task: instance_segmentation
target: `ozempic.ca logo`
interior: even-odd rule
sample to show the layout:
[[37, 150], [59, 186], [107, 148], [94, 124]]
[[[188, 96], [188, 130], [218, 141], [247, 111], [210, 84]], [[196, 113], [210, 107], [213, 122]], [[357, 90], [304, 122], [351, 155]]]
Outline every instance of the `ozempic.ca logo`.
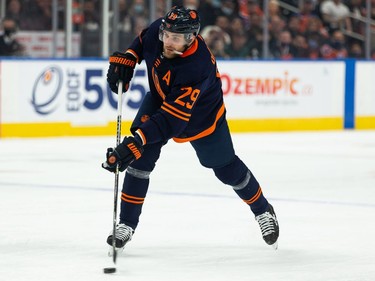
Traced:
[[57, 103], [54, 103], [60, 91], [62, 84], [63, 76], [63, 72], [59, 67], [55, 66], [49, 66], [41, 72], [41, 73], [37, 78], [34, 84], [32, 92], [32, 97], [31, 102], [36, 112], [40, 114], [45, 115], [52, 113], [57, 107]]

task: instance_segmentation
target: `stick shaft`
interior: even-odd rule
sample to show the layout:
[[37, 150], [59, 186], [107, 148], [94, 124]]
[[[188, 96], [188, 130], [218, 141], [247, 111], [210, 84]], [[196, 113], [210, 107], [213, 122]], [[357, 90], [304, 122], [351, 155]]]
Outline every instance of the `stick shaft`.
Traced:
[[[116, 167], [115, 175], [114, 190], [114, 202], [113, 217], [113, 221], [112, 252], [113, 262], [116, 263], [117, 256], [116, 247], [116, 236], [117, 214], [117, 205], [118, 197], [119, 175], [119, 164], [117, 164]], [[117, 114], [117, 118], [116, 139], [116, 147], [120, 144], [121, 140], [121, 132], [122, 110], [122, 94], [123, 82], [119, 80], [118, 87], [118, 95]]]

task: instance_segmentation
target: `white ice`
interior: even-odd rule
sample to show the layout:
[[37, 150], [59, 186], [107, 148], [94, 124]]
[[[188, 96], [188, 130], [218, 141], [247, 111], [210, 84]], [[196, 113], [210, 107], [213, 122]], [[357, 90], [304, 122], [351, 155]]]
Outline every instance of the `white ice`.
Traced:
[[132, 240], [118, 259], [116, 274], [103, 275], [103, 268], [112, 265], [105, 240], [112, 226], [114, 176], [100, 167], [107, 147], [115, 144], [115, 137], [12, 139], [0, 139], [0, 281], [62, 280], [67, 281], [127, 280], [200, 281], [213, 280], [310, 281], [375, 281], [375, 131], [336, 131], [329, 132], [260, 133], [234, 134], [233, 139], [237, 153], [256, 175], [268, 200], [273, 204], [280, 223], [279, 249], [275, 251], [262, 240], [258, 226], [248, 207], [235, 194], [231, 188], [220, 183], [211, 171], [200, 166], [193, 150], [189, 144], [168, 143], [154, 172], [139, 226]]

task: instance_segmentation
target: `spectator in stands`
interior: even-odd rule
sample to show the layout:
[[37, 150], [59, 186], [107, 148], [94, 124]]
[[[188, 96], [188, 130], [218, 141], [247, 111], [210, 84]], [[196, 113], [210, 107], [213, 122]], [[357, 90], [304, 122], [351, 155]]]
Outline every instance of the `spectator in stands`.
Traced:
[[322, 38], [317, 34], [311, 34], [310, 36], [306, 38], [306, 39], [308, 46], [308, 58], [311, 59], [317, 59], [321, 58], [320, 49], [320, 41]]
[[[72, 3], [73, 8], [72, 9], [72, 16], [73, 32], [79, 31], [81, 26], [82, 25], [84, 21], [83, 6], [81, 3], [76, 0], [73, 0]], [[64, 23], [65, 26], [65, 10], [61, 9], [59, 5], [58, 10], [60, 15], [59, 22], [61, 19], [61, 23]], [[63, 28], [59, 29], [61, 30], [65, 29]]]
[[251, 14], [249, 17], [249, 24], [248, 28], [250, 31], [256, 29], [262, 29], [263, 27], [263, 16], [261, 15], [255, 14]]
[[200, 2], [198, 1], [200, 0], [183, 0], [183, 6], [190, 9], [197, 10], [198, 12]]
[[167, 4], [165, 0], [157, 0], [156, 3], [156, 16], [155, 14], [156, 18], [158, 18], [163, 17], [167, 11]]
[[6, 17], [12, 19], [19, 25], [22, 16], [21, 14], [22, 6], [20, 1], [18, 0], [10, 0], [7, 5], [6, 10]]
[[246, 28], [249, 28], [250, 24], [250, 19], [251, 15], [258, 14], [259, 16], [263, 15], [263, 12], [259, 5], [259, 4], [258, 0], [239, 0], [239, 17], [244, 20], [244, 21]]
[[133, 28], [134, 23], [131, 16], [129, 12], [129, 5], [127, 0], [119, 0], [118, 2], [119, 20], [119, 24], [118, 28], [119, 34], [119, 43], [120, 41], [122, 46], [123, 45], [128, 46], [133, 40], [134, 39]]
[[353, 58], [358, 58], [356, 59], [364, 58], [363, 48], [362, 47], [360, 43], [355, 42], [350, 45], [350, 47], [348, 57]]
[[308, 58], [315, 59], [320, 58], [321, 56], [320, 50], [320, 46], [324, 44], [325, 42], [329, 40], [329, 35], [327, 31], [323, 26], [321, 20], [318, 18], [310, 18], [308, 21], [305, 33], [304, 32], [304, 37], [305, 35], [308, 46], [308, 51], [309, 53]]
[[[346, 47], [340, 51], [333, 46], [339, 46], [333, 32], [342, 28], [365, 35], [364, 23], [355, 18], [366, 15], [364, 0], [269, 0], [269, 44], [270, 50], [280, 50], [280, 44], [281, 32], [286, 28], [291, 34], [291, 44], [296, 50], [295, 57], [322, 58], [345, 57], [346, 50], [346, 56], [355, 57], [364, 56], [363, 42], [349, 37], [344, 39]], [[210, 26], [212, 33], [206, 41], [210, 41], [209, 45], [214, 51], [217, 56], [227, 58], [228, 54], [239, 58], [239, 51], [234, 51], [233, 47], [240, 45], [243, 39], [239, 34], [244, 31], [247, 36], [246, 45], [248, 49], [244, 57], [253, 58], [261, 58], [263, 51], [263, 9], [263, 0], [173, 0], [171, 4], [180, 4], [197, 9], [201, 15], [201, 31]], [[15, 20], [20, 29], [37, 31], [52, 30], [52, 9], [50, 0], [6, 0], [6, 17]], [[149, 21], [149, 0], [118, 0], [120, 18], [119, 22], [120, 42], [130, 41]], [[100, 51], [97, 47], [100, 41], [100, 19], [101, 13], [99, 0], [72, 0], [83, 4], [84, 16], [85, 20], [80, 27], [82, 31], [82, 47], [81, 52], [83, 56], [100, 56]], [[286, 13], [279, 1], [301, 8], [299, 13]], [[156, 16], [164, 15], [167, 1], [157, 0], [156, 8], [157, 8]], [[60, 10], [59, 15], [59, 30], [64, 27], [64, 18], [60, 18]], [[375, 48], [375, 32], [372, 32], [371, 48]], [[372, 16], [375, 20], [375, 0], [372, 0]], [[65, 0], [58, 0], [60, 7], [64, 7]], [[211, 27], [215, 25], [221, 28], [220, 32]], [[348, 16], [350, 11], [355, 17], [350, 20]], [[231, 40], [229, 36], [235, 34], [235, 40]], [[327, 27], [325, 30], [321, 17]]]
[[222, 58], [227, 59], [231, 57], [226, 53], [225, 46], [226, 46], [223, 39], [221, 38], [220, 38], [213, 40], [213, 41], [210, 48], [211, 52], [218, 58]]
[[207, 26], [214, 25], [217, 16], [222, 14], [224, 13], [220, 12], [221, 0], [173, 0], [172, 2], [172, 6], [178, 5], [178, 6], [182, 5], [186, 7], [196, 9], [198, 12], [200, 17], [201, 25], [201, 30], [205, 27]]
[[[372, 24], [371, 27], [371, 49], [374, 49], [375, 47], [375, 24]], [[375, 0], [372, 0], [371, 18], [373, 20], [375, 20]]]
[[312, 17], [307, 21], [307, 25], [304, 34], [308, 41], [309, 39], [309, 38], [313, 37], [318, 40], [319, 45], [323, 43], [324, 41], [329, 39], [329, 34], [325, 28], [324, 28], [322, 23], [320, 19], [318, 18]]
[[286, 25], [285, 21], [278, 15], [273, 15], [275, 16], [270, 17], [269, 30], [269, 48], [272, 49], [276, 49], [277, 47], [278, 42], [280, 33], [285, 29]]
[[315, 9], [313, 0], [304, 0], [301, 7], [300, 11], [297, 15], [299, 19], [299, 24], [300, 26], [299, 31], [303, 33], [306, 31], [307, 25], [310, 18], [319, 18], [319, 16], [316, 11]]
[[86, 29], [94, 31], [98, 30], [100, 26], [100, 15], [98, 11], [97, 7], [94, 1], [90, 0], [84, 2], [83, 10], [84, 16], [84, 24]]
[[300, 21], [300, 17], [297, 16], [297, 15], [294, 15], [290, 16], [287, 24], [287, 28], [291, 33], [293, 38], [298, 34], [300, 33], [300, 28], [301, 26]]
[[249, 15], [256, 14], [260, 16], [262, 16], [264, 14], [261, 6], [260, 5], [260, 0], [247, 0], [247, 10]]
[[240, 0], [236, 1], [238, 2], [238, 13], [239, 17], [244, 18], [242, 19], [247, 19], [249, 15], [248, 10], [247, 3], [248, 5], [248, 0]]
[[332, 35], [331, 40], [331, 44], [330, 44], [333, 49], [335, 54], [335, 58], [347, 58], [348, 56], [348, 47], [347, 45], [345, 36], [341, 30], [336, 30]]
[[225, 53], [229, 55], [232, 58], [247, 58], [250, 52], [247, 36], [245, 32], [245, 31], [242, 29], [234, 31], [231, 35], [231, 44], [227, 45], [225, 48]]
[[359, 19], [360, 17], [364, 17], [366, 14], [366, 9], [364, 1], [360, 0], [350, 0], [349, 4], [348, 2], [348, 7], [350, 12], [353, 16], [351, 20], [353, 33], [354, 32], [363, 35], [365, 34], [365, 24], [361, 21]]
[[200, 16], [201, 22], [201, 29], [202, 29], [207, 26], [212, 25], [215, 23], [216, 18], [218, 10], [220, 6], [220, 2], [215, 0], [205, 0], [201, 1], [200, 2], [198, 12]]
[[223, 15], [218, 15], [220, 16], [217, 16], [215, 23], [216, 26], [220, 27], [223, 31], [228, 33], [229, 35], [230, 33], [230, 19], [227, 17]]
[[276, 16], [282, 18], [284, 21], [285, 19], [286, 18], [282, 15], [278, 0], [271, 0], [269, 1], [268, 10], [269, 14], [269, 18], [276, 17]]
[[323, 18], [321, 10], [321, 6], [323, 2], [328, 1], [326, 0], [314, 0], [314, 12], [322, 22], [323, 20]]
[[248, 56], [253, 59], [258, 59], [263, 58], [263, 32], [261, 28], [251, 28], [250, 32], [249, 41], [249, 54]]
[[303, 35], [299, 34], [297, 34], [294, 38], [292, 43], [296, 50], [296, 58], [309, 58], [309, 53], [308, 44], [305, 37]]
[[229, 34], [224, 31], [219, 27], [218, 26], [210, 25], [212, 26], [207, 26], [202, 30], [201, 35], [204, 38], [207, 45], [210, 49], [210, 50], [216, 57], [221, 58], [229, 58], [228, 54], [225, 53], [225, 46], [230, 44], [231, 40]]
[[323, 22], [328, 29], [329, 33], [333, 34], [334, 31], [344, 27], [347, 31], [352, 31], [351, 21], [349, 17], [349, 8], [340, 0], [327, 0], [321, 3], [321, 10]]
[[279, 34], [277, 43], [270, 50], [271, 53], [274, 58], [285, 59], [291, 59], [297, 57], [297, 51], [296, 47], [292, 44], [292, 36], [290, 31], [286, 29]]
[[345, 37], [341, 30], [337, 30], [333, 32], [332, 37], [327, 43], [323, 44], [320, 50], [322, 58], [327, 59], [347, 58], [348, 56], [348, 52], [345, 40]]
[[246, 28], [248, 29], [253, 28], [256, 26], [261, 26], [262, 24], [263, 11], [259, 5], [259, 1], [257, 0], [247, 0], [246, 3], [246, 10], [242, 9], [244, 10], [241, 16], [244, 19]]
[[96, 4], [93, 0], [85, 0], [83, 7], [84, 21], [82, 26], [81, 39], [81, 55], [84, 57], [96, 57], [100, 56], [100, 48], [97, 47], [100, 40], [100, 16]]
[[149, 12], [148, 7], [145, 1], [146, 0], [133, 0], [133, 2], [131, 6], [130, 7], [130, 14], [131, 14], [133, 18], [141, 17], [148, 20], [149, 18]]
[[305, 34], [307, 37], [312, 34], [319, 34], [319, 36], [325, 39], [327, 39], [329, 38], [329, 34], [327, 30], [327, 29], [324, 28], [322, 21], [318, 18], [312, 17], [307, 21], [307, 25], [306, 27]]
[[35, 0], [31, 0], [23, 3], [24, 7], [23, 8], [24, 12], [21, 20], [20, 21], [20, 28], [23, 30], [37, 31], [48, 30], [52, 30], [52, 18], [51, 1]]
[[237, 17], [239, 16], [238, 9], [238, 2], [235, 0], [222, 0], [219, 8], [217, 14], [225, 17], [228, 18], [229, 21], [235, 17]]
[[233, 33], [240, 31], [248, 31], [246, 27], [243, 19], [239, 17], [236, 17], [232, 19], [229, 26], [229, 33], [231, 37]]
[[0, 56], [20, 56], [24, 55], [24, 48], [14, 37], [17, 31], [17, 24], [15, 20], [11, 18], [5, 18], [2, 23], [2, 28], [3, 32], [0, 36]]
[[134, 25], [133, 32], [135, 35], [139, 35], [144, 29], [148, 27], [148, 22], [150, 21], [146, 18], [142, 17], [135, 17], [134, 20]]

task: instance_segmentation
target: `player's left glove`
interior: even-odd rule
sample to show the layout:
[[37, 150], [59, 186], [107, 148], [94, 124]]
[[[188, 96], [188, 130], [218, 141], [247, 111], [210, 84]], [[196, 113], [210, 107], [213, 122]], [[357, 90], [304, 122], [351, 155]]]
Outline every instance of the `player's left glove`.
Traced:
[[142, 146], [141, 141], [136, 138], [130, 136], [124, 138], [123, 142], [118, 145], [115, 149], [111, 148], [107, 148], [106, 159], [107, 159], [102, 165], [103, 168], [111, 172], [116, 172], [116, 165], [119, 164], [119, 171], [121, 172], [125, 170], [133, 161], [140, 158], [144, 150]]

